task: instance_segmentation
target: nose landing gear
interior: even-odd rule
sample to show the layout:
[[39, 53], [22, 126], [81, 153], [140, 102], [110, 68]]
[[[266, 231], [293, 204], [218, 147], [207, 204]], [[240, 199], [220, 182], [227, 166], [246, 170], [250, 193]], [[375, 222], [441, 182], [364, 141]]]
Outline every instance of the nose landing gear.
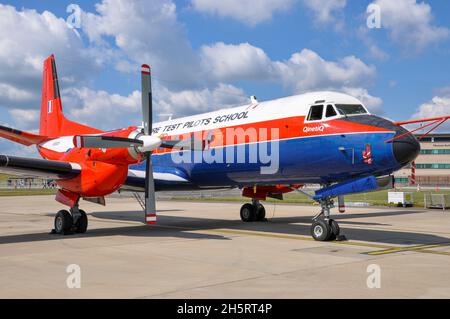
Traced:
[[340, 235], [340, 228], [337, 222], [330, 218], [330, 209], [334, 207], [334, 201], [330, 198], [326, 198], [319, 201], [322, 208], [320, 213], [313, 218], [313, 222], [311, 226], [311, 235], [315, 240], [320, 241], [327, 241], [340, 240], [338, 241], [346, 240], [345, 236]]
[[87, 229], [88, 225], [88, 220], [87, 215], [85, 211], [79, 209], [78, 206], [75, 206], [70, 209], [70, 212], [66, 210], [61, 210], [56, 214], [54, 222], [54, 228], [51, 233], [66, 235], [68, 234], [79, 233], [85, 233]]
[[252, 198], [252, 203], [247, 203], [242, 206], [240, 212], [241, 220], [245, 222], [264, 221], [266, 221], [265, 215], [266, 215], [265, 209], [263, 205], [261, 204], [260, 204], [259, 200], [253, 199]]

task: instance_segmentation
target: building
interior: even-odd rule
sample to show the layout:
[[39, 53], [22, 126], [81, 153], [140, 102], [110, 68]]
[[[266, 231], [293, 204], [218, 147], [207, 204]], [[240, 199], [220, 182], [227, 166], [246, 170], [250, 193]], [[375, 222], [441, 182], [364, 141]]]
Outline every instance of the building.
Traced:
[[420, 153], [414, 163], [414, 167], [410, 164], [404, 168], [394, 173], [396, 184], [405, 185], [410, 185], [414, 184], [414, 174], [415, 176], [415, 185], [426, 186], [450, 186], [450, 133], [444, 133], [440, 134], [429, 134], [420, 141], [421, 147]]

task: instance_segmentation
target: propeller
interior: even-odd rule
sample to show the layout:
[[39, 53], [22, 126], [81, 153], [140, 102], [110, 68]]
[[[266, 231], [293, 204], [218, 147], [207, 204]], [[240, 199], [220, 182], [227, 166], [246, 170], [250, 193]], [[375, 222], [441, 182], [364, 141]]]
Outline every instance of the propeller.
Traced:
[[145, 193], [145, 223], [152, 224], [156, 222], [155, 195], [155, 190], [154, 183], [151, 160], [151, 155], [153, 150], [159, 147], [171, 149], [190, 150], [205, 150], [205, 142], [195, 140], [193, 134], [190, 139], [180, 140], [163, 140], [158, 136], [152, 135], [152, 99], [151, 70], [148, 65], [144, 64], [141, 67], [142, 106], [142, 118], [143, 134], [139, 134], [134, 138], [129, 138], [100, 135], [75, 135], [73, 141], [76, 148], [100, 148], [104, 149], [123, 148], [133, 148], [138, 152], [142, 154], [143, 158], [146, 158]]
[[[152, 121], [152, 91], [151, 84], [150, 67], [144, 63], [141, 67], [142, 104], [142, 109], [144, 133], [144, 137], [149, 138], [151, 143]], [[155, 191], [152, 166], [151, 161], [151, 150], [144, 153], [147, 158], [146, 163], [145, 186], [145, 220], [147, 224], [152, 224], [156, 223]], [[158, 145], [161, 145], [160, 141]]]

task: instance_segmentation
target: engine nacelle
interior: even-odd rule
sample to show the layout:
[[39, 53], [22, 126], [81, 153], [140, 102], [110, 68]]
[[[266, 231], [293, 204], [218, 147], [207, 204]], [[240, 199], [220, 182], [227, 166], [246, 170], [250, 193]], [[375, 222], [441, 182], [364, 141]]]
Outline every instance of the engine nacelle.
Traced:
[[367, 177], [359, 178], [344, 182], [320, 189], [315, 192], [314, 200], [320, 200], [323, 198], [332, 198], [344, 195], [358, 193], [370, 192], [387, 189], [392, 189], [394, 186], [394, 176], [387, 176], [381, 177], [369, 176]]

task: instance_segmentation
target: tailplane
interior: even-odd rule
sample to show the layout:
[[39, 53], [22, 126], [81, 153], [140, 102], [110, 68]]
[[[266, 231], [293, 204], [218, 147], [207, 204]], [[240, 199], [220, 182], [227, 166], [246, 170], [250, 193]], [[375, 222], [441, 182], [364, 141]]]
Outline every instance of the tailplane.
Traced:
[[53, 138], [61, 136], [65, 136], [79, 134], [93, 134], [102, 132], [102, 131], [69, 120], [65, 118], [63, 113], [56, 66], [54, 55], [52, 55], [44, 61], [43, 72], [43, 78], [42, 95], [40, 121], [40, 128], [39, 135]]

